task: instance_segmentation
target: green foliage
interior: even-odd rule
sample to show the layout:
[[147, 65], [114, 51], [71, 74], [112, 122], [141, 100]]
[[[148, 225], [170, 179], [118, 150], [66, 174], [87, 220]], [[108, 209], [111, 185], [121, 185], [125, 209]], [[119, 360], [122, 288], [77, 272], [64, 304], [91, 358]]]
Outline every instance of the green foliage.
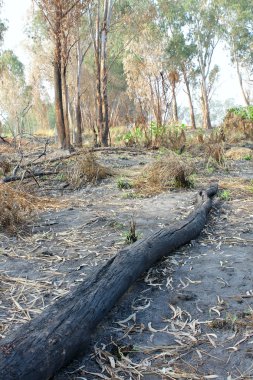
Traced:
[[229, 190], [225, 190], [225, 189], [219, 192], [219, 198], [224, 201], [228, 201], [231, 200], [231, 195]]
[[123, 178], [119, 178], [117, 181], [117, 185], [118, 189], [122, 190], [125, 189], [130, 189], [132, 188], [132, 184], [127, 180]]
[[7, 29], [6, 25], [0, 20], [0, 47], [2, 43], [4, 38], [4, 33]]
[[225, 10], [225, 15], [224, 22], [225, 26], [224, 31], [225, 37], [229, 44], [231, 55], [231, 60], [241, 64], [245, 67], [251, 68], [253, 63], [253, 52], [250, 47], [252, 43], [252, 33], [253, 27], [252, 10], [253, 12], [252, 2], [245, 0], [235, 1], [237, 0], [222, 0], [221, 3]]
[[186, 137], [185, 133], [186, 127], [185, 123], [180, 125], [170, 125], [168, 128], [166, 135], [167, 136], [170, 143], [170, 148], [178, 153], [186, 141]]
[[133, 218], [131, 219], [129, 226], [129, 231], [128, 231], [124, 234], [125, 238], [126, 245], [127, 244], [131, 244], [137, 241], [140, 236], [137, 232], [136, 234], [136, 223]]
[[248, 120], [253, 121], [253, 106], [249, 106], [247, 107], [238, 107], [230, 108], [227, 112], [227, 117], [231, 115], [235, 115], [240, 117], [241, 118], [245, 120]]
[[153, 121], [152, 120], [150, 127], [150, 137], [152, 140], [152, 136], [155, 140], [155, 141], [160, 137], [162, 137], [166, 131], [166, 130], [165, 126], [161, 126], [156, 123]]
[[24, 78], [24, 65], [19, 61], [18, 57], [14, 54], [12, 50], [6, 50], [1, 54], [0, 59], [0, 72], [7, 71], [14, 76], [19, 78], [23, 80]]
[[244, 160], [248, 161], [252, 160], [252, 155], [250, 154], [245, 156], [244, 155]]
[[116, 220], [113, 220], [109, 222], [109, 226], [115, 229], [116, 230], [122, 230], [124, 228], [124, 224]]

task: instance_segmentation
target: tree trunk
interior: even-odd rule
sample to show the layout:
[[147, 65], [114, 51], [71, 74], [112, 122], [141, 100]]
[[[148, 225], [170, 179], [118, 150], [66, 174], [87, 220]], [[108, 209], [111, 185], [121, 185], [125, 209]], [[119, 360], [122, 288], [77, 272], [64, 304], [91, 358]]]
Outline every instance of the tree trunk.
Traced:
[[65, 149], [70, 149], [71, 147], [70, 129], [69, 124], [69, 98], [67, 82], [67, 69], [65, 65], [62, 75], [63, 91], [65, 104], [64, 111], [64, 122], [66, 139], [65, 142]]
[[207, 129], [211, 129], [212, 127], [211, 123], [209, 105], [209, 101], [207, 93], [205, 78], [202, 78], [201, 89], [202, 110], [203, 122], [203, 128]]
[[124, 249], [95, 271], [90, 277], [68, 294], [47, 308], [37, 317], [30, 322], [22, 326], [10, 336], [2, 340], [0, 344], [0, 372], [3, 380], [46, 380], [51, 378], [59, 369], [67, 364], [76, 356], [81, 354], [87, 347], [91, 334], [98, 324], [111, 309], [119, 299], [138, 278], [144, 272], [165, 256], [171, 254], [174, 250], [198, 237], [207, 220], [208, 213], [212, 206], [212, 197], [217, 193], [218, 185], [213, 185], [206, 192], [200, 191], [198, 198], [198, 206], [187, 218], [171, 228], [164, 228]]
[[177, 102], [175, 90], [175, 83], [172, 83], [172, 118], [173, 122], [177, 123], [178, 121], [178, 113]]
[[61, 70], [61, 66], [59, 61], [55, 59], [54, 64], [54, 79], [55, 101], [56, 123], [56, 125], [57, 131], [60, 148], [64, 149], [65, 148], [66, 138], [63, 109], [62, 91]]
[[182, 68], [182, 69], [184, 80], [186, 87], [187, 97], [188, 95], [189, 107], [190, 112], [191, 124], [192, 128], [196, 129], [196, 125], [195, 116], [192, 99], [190, 87], [185, 68]]
[[81, 105], [81, 96], [80, 92], [81, 80], [81, 72], [82, 60], [81, 53], [80, 40], [80, 36], [77, 45], [77, 66], [76, 87], [76, 105], [75, 109], [76, 117], [76, 141], [75, 141], [77, 146], [80, 147], [82, 146], [82, 126]]
[[108, 16], [109, 8], [108, 10], [109, 3], [108, 5], [108, 0], [104, 0], [104, 10], [103, 25], [101, 33], [101, 85], [102, 107], [103, 118], [102, 125], [102, 146], [108, 146], [109, 130], [109, 117], [108, 106], [107, 73], [107, 40], [108, 26], [109, 28], [108, 21]]
[[98, 132], [99, 142], [100, 146], [102, 144], [103, 136], [103, 110], [102, 103], [101, 82], [101, 41], [100, 20], [100, 0], [98, 0], [97, 12], [96, 29], [95, 53], [96, 73], [96, 100], [97, 126]]
[[240, 86], [244, 101], [247, 107], [248, 106], [250, 105], [250, 101], [244, 89], [243, 84], [242, 76], [241, 74], [238, 60], [236, 58], [236, 65], [237, 73], [239, 81]]

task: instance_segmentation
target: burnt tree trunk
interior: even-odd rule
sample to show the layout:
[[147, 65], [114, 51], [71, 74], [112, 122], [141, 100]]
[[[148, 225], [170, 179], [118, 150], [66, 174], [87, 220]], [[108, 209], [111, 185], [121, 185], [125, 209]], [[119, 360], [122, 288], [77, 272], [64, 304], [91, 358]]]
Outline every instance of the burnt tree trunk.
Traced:
[[61, 44], [60, 39], [57, 35], [55, 42], [54, 63], [53, 62], [54, 68], [54, 79], [55, 101], [56, 123], [56, 125], [57, 131], [60, 148], [64, 149], [65, 147], [66, 141], [66, 137], [64, 121], [63, 101], [62, 94], [62, 79], [61, 70], [62, 72], [61, 65]]
[[80, 37], [79, 37], [77, 45], [77, 64], [76, 85], [76, 102], [75, 106], [76, 126], [76, 144], [78, 147], [82, 147], [82, 125], [81, 104], [81, 73], [82, 59], [81, 54]]
[[212, 197], [217, 193], [218, 185], [213, 185], [205, 192], [200, 192], [198, 196], [198, 207], [186, 219], [171, 227], [161, 229], [150, 236], [137, 242], [130, 246], [123, 249], [106, 263], [97, 269], [91, 276], [66, 296], [44, 310], [41, 315], [30, 322], [22, 326], [12, 335], [2, 340], [0, 344], [0, 369], [1, 377], [6, 380], [46, 380], [51, 378], [59, 369], [67, 364], [76, 356], [84, 352], [89, 342], [90, 335], [98, 324], [127, 290], [139, 277], [145, 271], [165, 256], [169, 255], [176, 249], [192, 240], [197, 238], [207, 221], [207, 217], [212, 205]]
[[64, 108], [64, 117], [65, 135], [66, 137], [64, 146], [66, 150], [71, 148], [70, 127], [69, 124], [69, 98], [67, 80], [67, 68], [65, 65], [62, 74], [62, 88], [64, 100], [65, 107]]
[[107, 23], [108, 15], [108, 1], [104, 1], [104, 15], [102, 28], [101, 35], [101, 86], [102, 110], [103, 117], [102, 126], [102, 139], [101, 143], [104, 147], [108, 146], [109, 130], [109, 118], [108, 103], [107, 74], [108, 76], [107, 69], [107, 39], [108, 27]]

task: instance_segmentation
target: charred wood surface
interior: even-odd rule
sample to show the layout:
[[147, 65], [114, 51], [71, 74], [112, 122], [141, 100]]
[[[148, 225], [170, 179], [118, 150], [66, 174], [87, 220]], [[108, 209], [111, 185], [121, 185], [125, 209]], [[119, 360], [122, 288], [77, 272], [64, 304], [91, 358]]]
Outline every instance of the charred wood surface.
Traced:
[[59, 173], [57, 172], [36, 172], [34, 173], [28, 173], [23, 176], [23, 175], [18, 176], [14, 175], [15, 176], [9, 176], [2, 178], [2, 180], [1, 181], [5, 183], [13, 182], [15, 181], [27, 179], [27, 178], [40, 177], [51, 175], [56, 175]]
[[163, 228], [146, 238], [138, 241], [132, 245], [121, 250], [105, 264], [97, 269], [91, 276], [71, 292], [43, 311], [41, 315], [21, 327], [11, 335], [2, 340], [0, 344], [0, 369], [1, 379], [8, 380], [43, 380], [50, 379], [59, 369], [67, 364], [76, 356], [84, 352], [88, 345], [91, 334], [102, 319], [112, 308], [119, 299], [140, 276], [144, 272], [165, 256], [170, 255], [176, 249], [192, 240], [197, 238], [207, 221], [208, 214], [212, 206], [212, 198], [217, 192], [219, 186], [213, 185], [206, 191], [199, 192], [196, 209], [185, 219], [170, 228]]

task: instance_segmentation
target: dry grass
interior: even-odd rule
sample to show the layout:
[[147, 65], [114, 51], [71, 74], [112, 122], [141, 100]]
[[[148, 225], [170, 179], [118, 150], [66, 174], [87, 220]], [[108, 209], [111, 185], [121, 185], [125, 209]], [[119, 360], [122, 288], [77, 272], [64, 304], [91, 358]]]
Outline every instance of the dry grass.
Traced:
[[[182, 128], [181, 130], [176, 128], [170, 128], [166, 134], [165, 135], [165, 141], [168, 140], [169, 140], [169, 146], [172, 150], [176, 151], [180, 149], [182, 146], [186, 144], [186, 136], [184, 131]], [[162, 145], [165, 146], [167, 146], [167, 144], [163, 141]]]
[[225, 154], [226, 158], [233, 160], [240, 160], [246, 158], [244, 157], [249, 157], [253, 156], [253, 152], [252, 149], [247, 148], [243, 147], [236, 147], [229, 149]]
[[54, 137], [55, 135], [55, 131], [54, 129], [44, 128], [39, 128], [34, 132], [34, 136], [45, 137]]
[[139, 193], [146, 195], [151, 195], [159, 193], [167, 189], [178, 188], [186, 188], [191, 187], [192, 183], [190, 177], [192, 173], [193, 175], [194, 168], [192, 164], [188, 163], [175, 153], [171, 152], [169, 154], [159, 159], [155, 162], [145, 167], [140, 176], [134, 183], [134, 187], [137, 189]]
[[7, 159], [4, 157], [0, 157], [0, 174], [4, 175], [4, 176], [10, 172], [11, 170], [11, 164], [8, 159]]
[[219, 164], [223, 164], [225, 160], [224, 151], [224, 144], [220, 142], [215, 142], [217, 143], [207, 143], [205, 149], [206, 155], [208, 160], [212, 159], [213, 160]]
[[253, 123], [251, 120], [245, 119], [238, 115], [230, 114], [225, 118], [224, 123], [224, 130], [227, 137], [228, 135], [228, 140], [231, 133], [232, 131], [239, 132], [247, 139], [252, 139], [253, 137]]
[[2, 183], [0, 185], [0, 202], [1, 206], [0, 217], [0, 229], [8, 232], [13, 233], [17, 232], [18, 228], [28, 220], [30, 220], [37, 210], [46, 210], [53, 209], [61, 207], [63, 203], [53, 199], [45, 198], [41, 198], [28, 194], [25, 192], [13, 188], [9, 185]]
[[86, 152], [84, 155], [79, 157], [72, 161], [67, 170], [67, 180], [73, 188], [77, 189], [89, 183], [93, 183], [94, 185], [98, 181], [107, 177], [113, 174], [109, 168], [105, 167], [98, 163], [96, 156], [91, 152]]
[[230, 193], [232, 198], [235, 199], [243, 198], [248, 196], [252, 197], [253, 191], [253, 185], [251, 181], [249, 180], [244, 179], [236, 177], [234, 178], [229, 178], [219, 181], [219, 188], [222, 189], [228, 190]]
[[0, 184], [0, 201], [1, 205], [0, 220], [0, 230], [6, 230], [12, 233], [16, 231], [17, 227], [23, 223], [26, 219], [28, 214], [29, 216], [35, 207], [33, 203], [29, 198], [27, 194], [13, 189], [9, 186], [5, 184]]

